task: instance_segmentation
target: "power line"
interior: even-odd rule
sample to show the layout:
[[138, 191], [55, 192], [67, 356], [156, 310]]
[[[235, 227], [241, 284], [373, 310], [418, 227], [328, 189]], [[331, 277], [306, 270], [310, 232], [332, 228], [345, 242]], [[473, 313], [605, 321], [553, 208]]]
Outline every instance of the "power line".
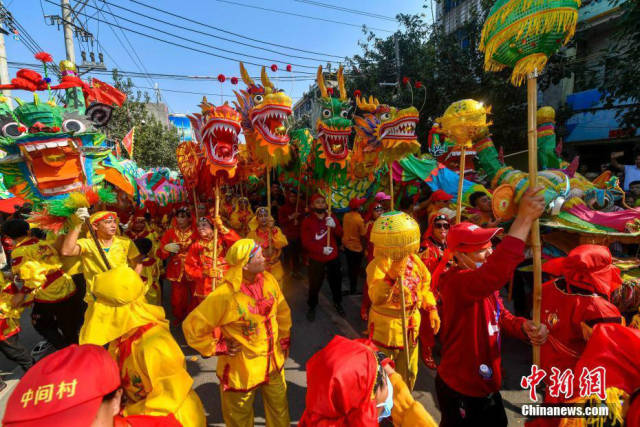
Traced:
[[[147, 25], [141, 23], [116, 14], [112, 12], [109, 5], [110, 15], [115, 19], [117, 24], [119, 25], [117, 18], [154, 31], [196, 44], [236, 55], [245, 56], [251, 58], [273, 62], [277, 62], [283, 64], [288, 65], [288, 63], [284, 61], [271, 58], [267, 58], [221, 48], [205, 43], [177, 35], [173, 33], [166, 31]], [[304, 68], [314, 69], [317, 67], [313, 66], [292, 63], [291, 65]], [[45, 0], [48, 1], [52, 0]]]
[[129, 0], [132, 2], [137, 4], [183, 20], [205, 27], [209, 28], [244, 39], [268, 45], [311, 54], [342, 59], [341, 56], [325, 53], [307, 50], [269, 42], [249, 37], [245, 35], [233, 32], [185, 17], [141, 2], [136, 0]]
[[[262, 10], [281, 14], [288, 15], [321, 21], [344, 25], [353, 27], [362, 28], [364, 25], [355, 24], [339, 21], [316, 17], [284, 11], [273, 9], [265, 8], [253, 5], [249, 5], [227, 0], [215, 0], [215, 1], [239, 6], [247, 8]], [[374, 27], [367, 27], [375, 30], [389, 33], [393, 33], [393, 31], [383, 29]]]
[[167, 21], [148, 15], [142, 13], [116, 4], [110, 3], [105, 0], [101, 0], [104, 4], [111, 5], [115, 7], [139, 16], [177, 28], [214, 38], [241, 45], [274, 53], [285, 56], [314, 61], [322, 61], [327, 59], [312, 58], [307, 56], [303, 56], [287, 53], [248, 43], [220, 36], [210, 33], [179, 25], [174, 22]]
[[[211, 56], [236, 62], [240, 62], [240, 60], [211, 52], [188, 46], [168, 40], [164, 39], [148, 34], [104, 20], [94, 17], [93, 19], [99, 22], [102, 22], [113, 27], [116, 27], [130, 32], [145, 37], [168, 44], [183, 48], [188, 50], [205, 54]], [[260, 67], [266, 65], [248, 61], [242, 61], [246, 64], [253, 65]], [[303, 75], [313, 75], [313, 73], [296, 72], [299, 74]], [[44, 0], [52, 4], [56, 4], [49, 0]], [[79, 13], [84, 16], [89, 16], [83, 13]]]
[[294, 0], [295, 2], [304, 3], [312, 5], [341, 11], [354, 14], [385, 20], [389, 21], [396, 22], [395, 18], [373, 13], [352, 9], [330, 4], [309, 0]]

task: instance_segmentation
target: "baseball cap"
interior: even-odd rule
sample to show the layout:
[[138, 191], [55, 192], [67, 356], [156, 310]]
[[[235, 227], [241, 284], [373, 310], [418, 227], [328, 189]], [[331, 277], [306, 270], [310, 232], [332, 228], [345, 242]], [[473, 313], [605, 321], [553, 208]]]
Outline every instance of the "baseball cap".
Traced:
[[378, 201], [382, 201], [391, 200], [391, 196], [383, 192], [377, 192], [375, 196], [375, 200]]
[[462, 222], [451, 227], [447, 239], [447, 246], [451, 251], [466, 252], [474, 252], [491, 246], [491, 239], [498, 233], [502, 231], [502, 228], [483, 228], [469, 222]]
[[120, 378], [118, 366], [105, 349], [96, 345], [86, 344], [69, 346], [42, 359], [27, 371], [9, 398], [2, 424], [8, 426], [33, 427], [47, 425], [58, 425], [68, 427], [85, 427], [90, 425], [95, 418], [104, 396], [120, 388]]
[[353, 210], [360, 208], [366, 201], [368, 199], [364, 198], [352, 198], [349, 203], [349, 208]]

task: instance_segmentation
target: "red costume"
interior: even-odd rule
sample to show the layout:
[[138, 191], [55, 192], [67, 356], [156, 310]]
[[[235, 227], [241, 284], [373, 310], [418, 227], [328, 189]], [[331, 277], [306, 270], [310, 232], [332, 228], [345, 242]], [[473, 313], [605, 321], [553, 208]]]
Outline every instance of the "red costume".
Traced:
[[[503, 331], [512, 336], [527, 340], [522, 328], [525, 318], [513, 316], [504, 306], [498, 292], [509, 280], [515, 269], [524, 259], [524, 241], [507, 235], [482, 266], [475, 270], [454, 268], [443, 273], [438, 284], [442, 302], [440, 339], [442, 343], [442, 357], [437, 373], [448, 387], [466, 396], [485, 397], [500, 390], [502, 378], [501, 367], [500, 338]], [[479, 372], [482, 364], [489, 368], [487, 377], [483, 378]], [[449, 246], [454, 250], [450, 234], [448, 240]], [[469, 224], [463, 223], [455, 227]]]
[[[342, 226], [333, 213], [331, 216], [335, 222], [336, 226], [332, 228], [327, 227], [326, 222], [326, 216], [320, 219], [313, 213], [304, 218], [301, 227], [301, 238], [302, 244], [306, 251], [310, 259], [324, 263], [336, 259], [339, 255], [337, 239], [342, 237]], [[329, 255], [324, 255], [323, 250], [327, 245], [327, 233], [331, 234], [329, 245], [334, 249]]]
[[296, 212], [296, 208], [295, 204], [289, 203], [288, 201], [278, 209], [278, 223], [282, 231], [289, 241], [300, 239], [300, 222], [303, 216], [303, 210], [301, 206], [299, 206], [297, 212], [299, 215], [295, 218], [289, 218]]
[[[207, 297], [213, 290], [213, 282], [215, 277], [222, 277], [222, 273], [227, 270], [227, 265], [225, 259], [227, 249], [241, 237], [234, 231], [223, 227], [218, 233], [218, 244], [216, 269], [214, 269], [214, 239], [204, 239], [198, 236], [189, 248], [186, 257], [184, 266], [186, 274], [194, 281], [194, 288], [191, 308], [195, 307]], [[215, 227], [213, 219], [208, 221]]]
[[[156, 255], [163, 260], [168, 259], [165, 276], [171, 283], [171, 302], [173, 314], [177, 321], [182, 321], [188, 313], [190, 305], [190, 298], [193, 292], [193, 282], [189, 279], [185, 273], [185, 262], [188, 250], [191, 245], [197, 238], [197, 234], [192, 227], [188, 227], [182, 230], [178, 228], [175, 218], [170, 229], [165, 232], [160, 241], [159, 248]], [[180, 245], [180, 251], [174, 255], [163, 248], [170, 243], [176, 243]]]

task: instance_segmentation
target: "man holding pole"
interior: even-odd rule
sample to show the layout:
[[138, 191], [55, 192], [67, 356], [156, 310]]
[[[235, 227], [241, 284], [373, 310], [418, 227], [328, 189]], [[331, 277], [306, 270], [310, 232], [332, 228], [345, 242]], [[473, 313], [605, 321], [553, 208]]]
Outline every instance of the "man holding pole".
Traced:
[[[499, 391], [501, 386], [501, 367], [500, 344], [502, 331], [540, 346], [545, 342], [549, 330], [543, 325], [536, 325], [530, 320], [514, 316], [504, 308], [498, 292], [508, 281], [515, 269], [524, 259], [525, 242], [534, 222], [543, 212], [545, 205], [543, 197], [537, 194], [540, 188], [525, 192], [520, 201], [517, 215], [507, 235], [493, 252], [491, 241], [502, 229], [485, 229], [467, 222], [460, 223], [451, 228], [447, 240], [448, 247], [433, 276], [441, 296], [442, 329], [439, 336], [442, 346], [442, 356], [436, 379], [436, 390], [442, 417], [441, 426], [474, 426], [478, 425], [507, 426], [507, 418]], [[453, 256], [457, 264], [442, 274], [444, 268]]]
[[[433, 293], [430, 290], [430, 273], [416, 254], [420, 246], [420, 231], [417, 222], [410, 216], [401, 212], [393, 211], [384, 214], [377, 219], [372, 230], [371, 239], [374, 244], [374, 258], [367, 267], [368, 293], [372, 303], [369, 313], [368, 331], [370, 339], [389, 357], [395, 362], [397, 372], [401, 375], [409, 390], [413, 390], [418, 370], [418, 338], [421, 321], [427, 321], [435, 334], [439, 332], [440, 322]], [[421, 319], [421, 308], [429, 314], [427, 319]]]
[[[91, 294], [93, 289], [93, 282], [96, 275], [119, 266], [128, 265], [139, 274], [142, 267], [141, 260], [142, 258], [134, 243], [128, 238], [116, 235], [118, 227], [118, 218], [116, 212], [106, 211], [99, 211], [89, 216], [87, 208], [79, 208], [75, 214], [74, 226], [64, 238], [60, 253], [64, 256], [79, 256], [82, 266], [87, 285], [87, 295]], [[95, 238], [79, 238], [82, 226], [87, 219], [95, 234]]]

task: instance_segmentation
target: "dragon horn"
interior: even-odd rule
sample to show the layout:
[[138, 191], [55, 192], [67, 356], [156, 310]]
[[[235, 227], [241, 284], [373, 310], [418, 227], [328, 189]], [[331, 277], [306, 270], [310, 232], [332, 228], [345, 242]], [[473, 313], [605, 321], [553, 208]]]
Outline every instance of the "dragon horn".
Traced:
[[321, 97], [326, 98], [328, 97], [327, 90], [324, 81], [321, 64], [318, 68], [317, 75], [317, 82], [318, 86], [320, 89], [321, 93]]
[[343, 68], [341, 64], [340, 66], [337, 74], [337, 78], [339, 86], [340, 98], [338, 98], [342, 101], [346, 101], [347, 100], [347, 96], [345, 86], [343, 72]]
[[268, 76], [266, 72], [265, 66], [263, 66], [261, 70], [261, 79], [262, 83], [265, 88], [269, 87], [274, 90], [274, 86], [272, 82], [270, 81]]
[[255, 84], [247, 72], [242, 62], [240, 62], [240, 69], [242, 80], [244, 81], [247, 86], [255, 86]]

